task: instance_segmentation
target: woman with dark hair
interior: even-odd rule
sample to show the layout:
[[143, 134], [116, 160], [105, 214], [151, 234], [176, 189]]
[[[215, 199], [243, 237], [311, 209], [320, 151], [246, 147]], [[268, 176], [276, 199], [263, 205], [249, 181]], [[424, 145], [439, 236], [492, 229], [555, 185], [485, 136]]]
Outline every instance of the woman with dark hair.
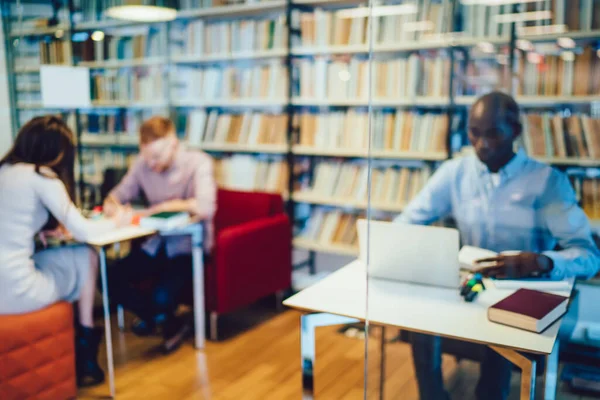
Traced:
[[35, 253], [34, 238], [40, 232], [64, 227], [77, 241], [86, 242], [95, 235], [105, 232], [130, 221], [131, 214], [124, 211], [110, 219], [95, 221], [84, 218], [73, 203], [75, 146], [72, 133], [63, 120], [53, 115], [33, 118], [20, 131], [11, 150], [0, 162], [0, 314], [10, 314], [31, 312], [61, 300], [78, 301], [76, 311], [78, 322], [76, 332], [76, 365], [78, 384], [83, 385], [103, 382], [104, 375], [97, 362], [97, 353], [102, 331], [93, 327], [93, 306], [98, 266], [98, 256], [92, 248], [84, 245], [51, 248]]

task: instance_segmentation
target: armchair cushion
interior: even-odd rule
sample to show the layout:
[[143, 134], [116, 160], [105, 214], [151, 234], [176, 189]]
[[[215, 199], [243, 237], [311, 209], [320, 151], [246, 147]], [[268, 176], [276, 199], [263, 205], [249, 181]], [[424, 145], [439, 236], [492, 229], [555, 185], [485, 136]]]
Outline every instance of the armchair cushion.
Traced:
[[227, 228], [222, 230], [218, 235], [211, 262], [206, 268], [207, 298], [207, 305], [210, 310], [220, 313], [226, 313], [240, 307], [281, 290], [287, 289], [291, 284], [291, 232], [288, 218], [284, 213], [273, 217], [264, 218]]
[[217, 211], [214, 220], [214, 224], [217, 235], [222, 230], [232, 226], [241, 224], [258, 219], [274, 215], [283, 212], [283, 208], [281, 196], [277, 194], [249, 192], [234, 191], [219, 189], [217, 195]]

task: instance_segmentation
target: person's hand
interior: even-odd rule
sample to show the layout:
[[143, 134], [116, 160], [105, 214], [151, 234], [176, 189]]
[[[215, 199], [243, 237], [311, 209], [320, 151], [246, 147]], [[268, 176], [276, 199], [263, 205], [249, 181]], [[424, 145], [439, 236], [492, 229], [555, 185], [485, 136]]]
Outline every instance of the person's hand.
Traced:
[[[477, 269], [473, 272], [480, 273], [485, 277], [496, 278], [506, 278], [511, 279], [538, 276], [542, 274], [550, 272], [553, 268], [553, 261], [547, 256], [531, 252], [522, 252], [514, 255], [507, 255], [499, 254], [498, 256], [477, 260], [474, 262], [481, 267]], [[492, 264], [484, 267], [483, 264]]]
[[110, 218], [116, 215], [123, 206], [118, 202], [112, 196], [108, 196], [105, 200], [103, 204], [103, 210], [102, 208], [103, 213], [106, 217]]
[[62, 241], [66, 241], [72, 239], [71, 233], [63, 226], [59, 225], [58, 227], [52, 230], [48, 230], [42, 231], [37, 235], [44, 246], [44, 247], [48, 247], [48, 239], [54, 239]]
[[118, 227], [129, 225], [132, 223], [134, 213], [130, 205], [119, 205], [115, 210], [114, 214], [109, 217], [116, 225]]

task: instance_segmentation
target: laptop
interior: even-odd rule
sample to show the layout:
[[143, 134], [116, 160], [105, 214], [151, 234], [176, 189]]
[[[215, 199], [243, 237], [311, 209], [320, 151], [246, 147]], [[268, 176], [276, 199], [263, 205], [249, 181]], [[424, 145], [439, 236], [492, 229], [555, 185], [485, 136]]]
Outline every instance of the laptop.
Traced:
[[[416, 225], [370, 220], [370, 248], [368, 273], [370, 277], [391, 280], [434, 286], [453, 288], [458, 288], [460, 283], [458, 253], [459, 249], [459, 234], [457, 229]], [[359, 257], [362, 263], [366, 266], [367, 252], [367, 220], [363, 219], [357, 221], [357, 226], [359, 245]]]

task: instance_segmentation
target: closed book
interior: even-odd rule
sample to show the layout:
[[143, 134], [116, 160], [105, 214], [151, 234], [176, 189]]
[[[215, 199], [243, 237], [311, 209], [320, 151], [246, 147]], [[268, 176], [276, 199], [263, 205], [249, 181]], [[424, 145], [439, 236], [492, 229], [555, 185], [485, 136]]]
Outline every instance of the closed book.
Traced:
[[169, 230], [184, 226], [188, 223], [190, 219], [189, 214], [182, 212], [161, 212], [145, 217], [141, 218], [139, 225], [143, 228], [153, 229], [160, 230]]
[[490, 321], [530, 331], [539, 333], [543, 331], [558, 319], [566, 312], [568, 303], [568, 297], [562, 296], [540, 291], [528, 289], [520, 289], [492, 306], [488, 310], [488, 318]]

